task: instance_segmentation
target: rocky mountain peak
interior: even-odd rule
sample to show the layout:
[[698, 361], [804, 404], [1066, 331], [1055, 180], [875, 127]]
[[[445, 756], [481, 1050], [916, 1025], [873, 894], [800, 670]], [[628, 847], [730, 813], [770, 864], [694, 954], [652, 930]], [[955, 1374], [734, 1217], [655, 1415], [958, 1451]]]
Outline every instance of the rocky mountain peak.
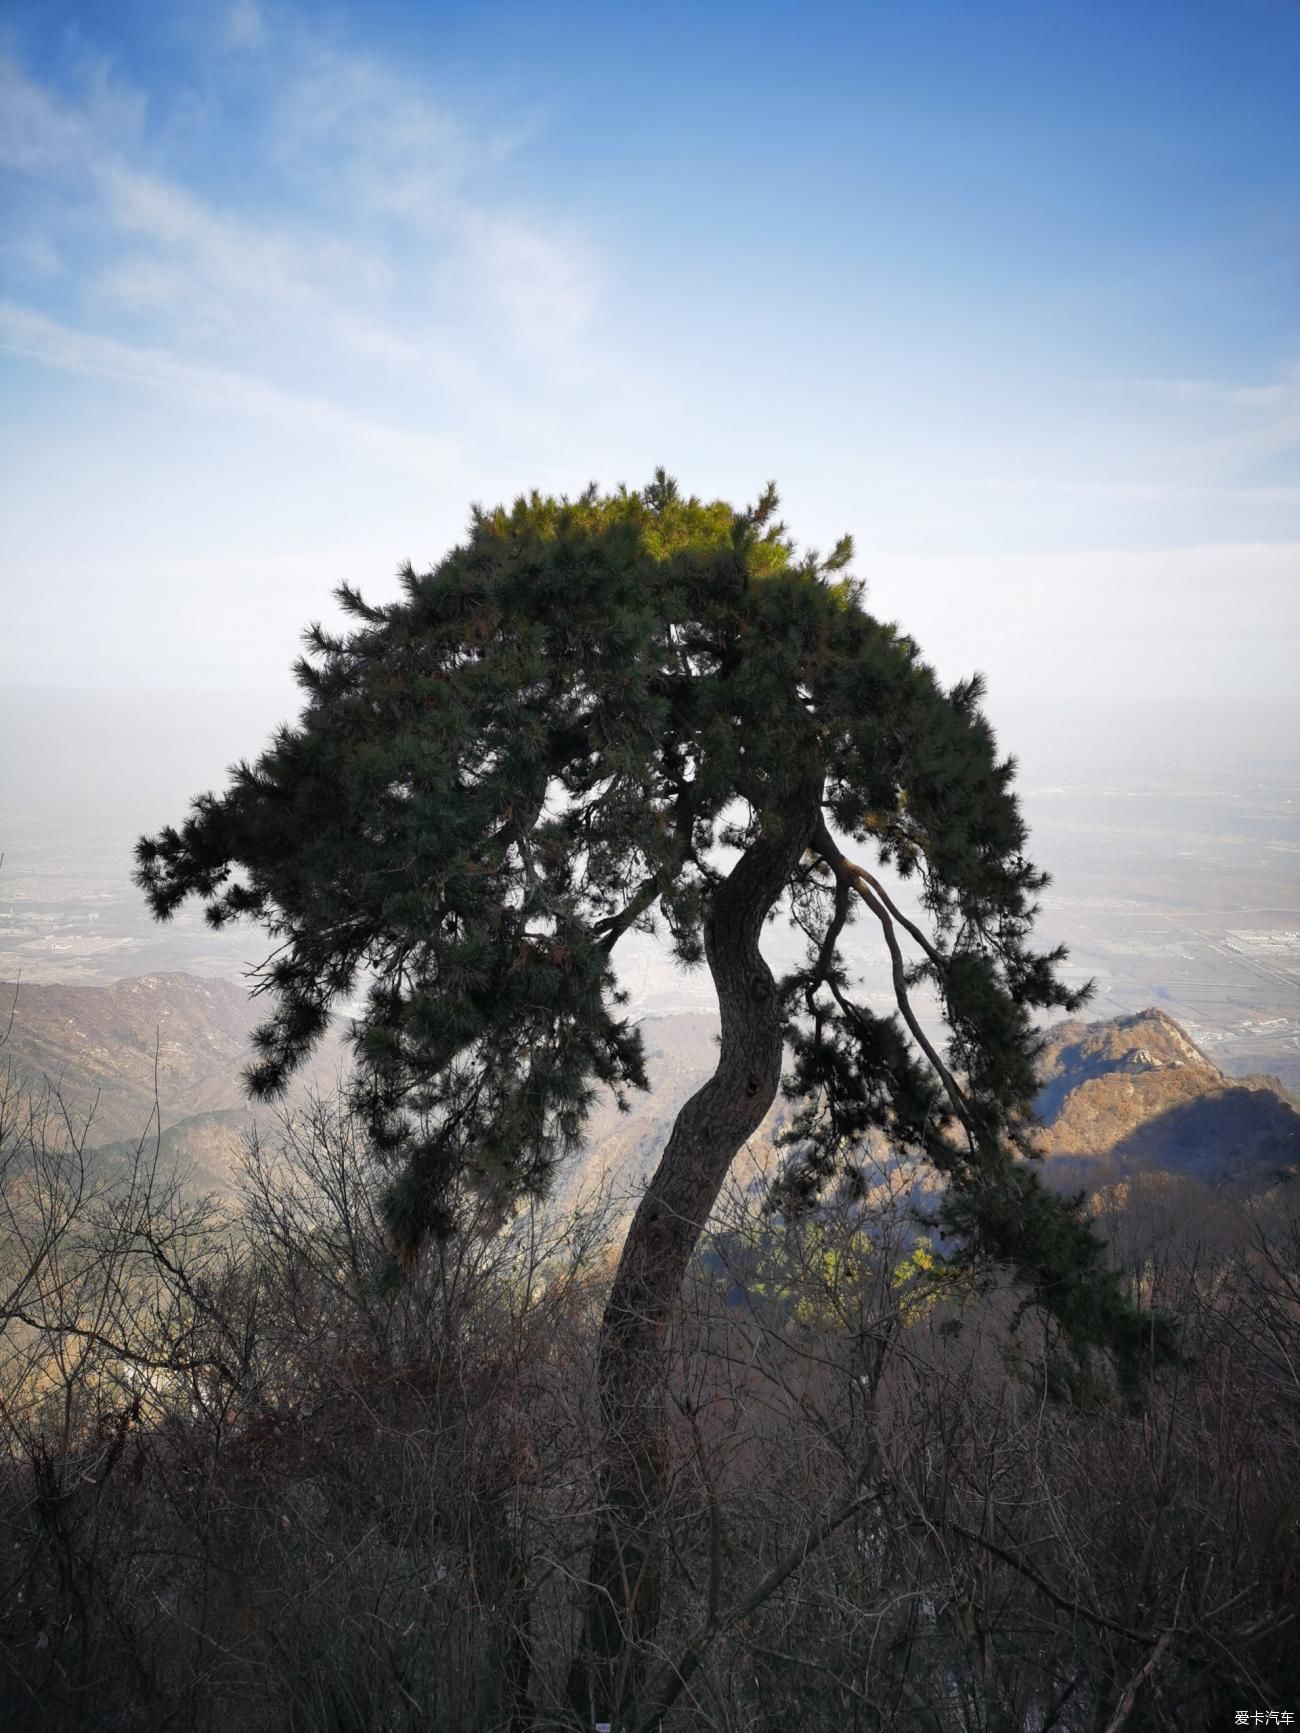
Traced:
[[1100, 1023], [1066, 1021], [1048, 1030], [1040, 1065], [1042, 1084], [1035, 1106], [1043, 1125], [1036, 1142], [1045, 1156], [1111, 1158], [1123, 1164], [1165, 1166], [1211, 1178], [1294, 1166], [1300, 1158], [1300, 1115], [1275, 1078], [1229, 1077], [1213, 1064], [1166, 1012], [1153, 1008]]

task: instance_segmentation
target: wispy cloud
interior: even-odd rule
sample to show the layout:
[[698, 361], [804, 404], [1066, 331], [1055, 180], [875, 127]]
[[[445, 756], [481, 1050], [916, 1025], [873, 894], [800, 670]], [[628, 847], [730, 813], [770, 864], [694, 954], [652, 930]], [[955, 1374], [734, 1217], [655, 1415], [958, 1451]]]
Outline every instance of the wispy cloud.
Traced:
[[1277, 378], [1251, 382], [1194, 377], [1174, 378], [1147, 377], [1101, 381], [1101, 390], [1143, 413], [1157, 411], [1173, 418], [1185, 441], [1185, 455], [1207, 476], [1230, 472], [1300, 447], [1300, 365], [1291, 366]]
[[313, 44], [300, 46], [273, 117], [273, 139], [279, 161], [298, 177], [327, 174], [335, 192], [372, 213], [415, 220], [427, 228], [437, 228], [464, 196], [469, 181], [509, 155], [507, 142], [471, 128], [448, 107], [433, 101], [415, 81], [368, 55]]
[[0, 165], [33, 176], [58, 176], [96, 159], [104, 152], [128, 148], [140, 138], [147, 107], [145, 95], [113, 75], [108, 60], [84, 56], [79, 63], [79, 97], [72, 103], [26, 76], [15, 60], [0, 53]]
[[581, 337], [595, 310], [597, 292], [587, 263], [570, 248], [560, 246], [538, 228], [469, 211], [462, 216], [459, 226], [464, 251], [472, 266], [474, 278], [485, 286], [492, 305], [504, 315], [507, 325], [531, 347], [555, 358], [581, 363]]
[[227, 41], [238, 48], [255, 49], [261, 45], [265, 37], [266, 29], [262, 11], [256, 0], [234, 0], [227, 10], [225, 18], [225, 32]]
[[58, 251], [47, 236], [33, 229], [23, 232], [14, 232], [0, 240], [0, 271], [11, 272], [23, 279], [48, 280], [58, 276], [62, 269], [62, 262]]
[[87, 117], [71, 111], [24, 75], [12, 60], [0, 56], [0, 165], [32, 175], [46, 175], [83, 161], [93, 139]]
[[261, 421], [276, 421], [309, 431], [338, 435], [434, 478], [462, 471], [461, 450], [455, 442], [427, 436], [344, 410], [325, 398], [292, 393], [254, 376], [180, 360], [168, 352], [133, 345], [71, 328], [30, 309], [0, 302], [0, 350], [64, 371], [107, 377], [181, 396], [210, 409], [230, 411]]
[[0, 63], [0, 165], [39, 191], [46, 222], [24, 240], [29, 259], [58, 260], [61, 231], [70, 233], [85, 257], [75, 276], [79, 305], [60, 304], [57, 325], [28, 307], [27, 339], [13, 343], [16, 279], [10, 278], [10, 348], [49, 365], [68, 365], [78, 337], [78, 363], [171, 388], [199, 380], [251, 414], [279, 413], [274, 404], [311, 402], [321, 424], [339, 430], [391, 425], [391, 403], [421, 381], [430, 391], [421, 412], [443, 426], [482, 422], [486, 410], [505, 428], [528, 416], [530, 400], [557, 385], [569, 392], [585, 376], [584, 343], [600, 299], [588, 249], [578, 238], [554, 234], [542, 213], [508, 211], [495, 197], [494, 178], [511, 142], [428, 97], [415, 81], [374, 57], [327, 46], [287, 13], [270, 20], [245, 0], [224, 13], [225, 41], [274, 61], [258, 114], [264, 172], [255, 214], [184, 176], [141, 128], [144, 99], [101, 69], [86, 71], [77, 96], [42, 85], [9, 60]]
[[532, 214], [500, 207], [482, 197], [493, 175], [530, 134], [529, 122], [508, 129], [471, 129], [447, 107], [431, 102], [415, 81], [371, 58], [316, 47], [307, 52], [276, 113], [277, 151], [296, 173], [310, 175], [328, 162], [333, 192], [373, 219], [397, 226], [409, 249], [414, 239], [429, 248], [427, 285], [455, 283], [462, 297], [494, 312], [506, 341], [543, 361], [572, 367], [581, 360], [580, 341], [597, 307], [599, 275], [589, 247], [579, 236], [556, 234]]

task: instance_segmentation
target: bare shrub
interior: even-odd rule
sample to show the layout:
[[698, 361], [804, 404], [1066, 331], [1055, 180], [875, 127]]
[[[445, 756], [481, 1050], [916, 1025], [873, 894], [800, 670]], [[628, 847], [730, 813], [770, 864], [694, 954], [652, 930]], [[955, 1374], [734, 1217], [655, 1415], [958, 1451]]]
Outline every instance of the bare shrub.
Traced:
[[[391, 1282], [379, 1201], [387, 1178], [338, 1102], [320, 1101], [248, 1149], [237, 1211], [188, 1197], [144, 1141], [126, 1168], [100, 1173], [54, 1094], [37, 1095], [0, 1079], [0, 1560], [0, 1704], [6, 1729], [145, 1730], [557, 1729], [570, 1724], [565, 1683], [586, 1600], [585, 1563], [601, 1523], [595, 1349], [610, 1276], [611, 1200], [599, 1195], [569, 1213], [479, 1219]], [[630, 1728], [978, 1733], [1219, 1728], [1238, 1706], [1287, 1704], [1298, 1674], [1300, 1227], [1288, 1187], [1244, 1203], [1187, 1185], [1130, 1179], [1097, 1201], [1118, 1263], [1136, 1293], [1183, 1318], [1183, 1363], [1128, 1404], [1104, 1379], [1070, 1384], [1053, 1337], [995, 1271], [954, 1279], [915, 1224], [911, 1175], [887, 1168], [857, 1195], [788, 1222], [764, 1212], [760, 1185], [728, 1190], [692, 1267], [670, 1330], [667, 1496], [655, 1514], [667, 1560], [663, 1611]]]

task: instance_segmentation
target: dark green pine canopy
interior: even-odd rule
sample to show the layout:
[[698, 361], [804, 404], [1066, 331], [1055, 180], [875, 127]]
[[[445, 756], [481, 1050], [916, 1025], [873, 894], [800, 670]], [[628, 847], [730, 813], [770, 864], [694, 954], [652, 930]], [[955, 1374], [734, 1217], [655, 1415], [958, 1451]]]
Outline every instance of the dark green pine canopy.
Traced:
[[[610, 958], [622, 934], [665, 927], [684, 965], [703, 960], [711, 898], [725, 876], [717, 845], [743, 851], [790, 826], [810, 783], [820, 790], [820, 816], [782, 899], [810, 940], [806, 964], [780, 987], [798, 1101], [786, 1197], [815, 1196], [871, 1129], [928, 1158], [949, 1178], [950, 1218], [969, 1246], [1010, 1262], [1035, 1298], [1089, 1337], [1134, 1354], [1140, 1325], [1105, 1272], [1102, 1250], [1075, 1203], [1047, 1194], [1023, 1159], [1034, 1091], [1034, 1009], [1083, 1003], [1058, 977], [1063, 951], [1034, 952], [1028, 938], [1044, 876], [1025, 858], [1026, 831], [973, 678], [945, 691], [910, 639], [865, 611], [846, 538], [828, 559], [794, 550], [769, 489], [749, 511], [683, 497], [661, 471], [644, 491], [518, 500], [510, 510], [474, 511], [466, 541], [426, 574], [402, 568], [400, 599], [373, 607], [348, 585], [338, 592], [353, 628], [336, 637], [313, 625], [296, 671], [305, 707], [255, 762], [235, 765], [227, 792], [198, 797], [185, 824], [139, 842], [137, 880], [160, 919], [197, 894], [214, 927], [243, 915], [265, 924], [278, 946], [260, 973], [275, 1009], [257, 1033], [251, 1091], [274, 1097], [326, 1027], [332, 1004], [365, 986], [365, 1010], [356, 1023], [357, 1097], [375, 1145], [394, 1162], [389, 1224], [401, 1253], [450, 1228], [459, 1183], [505, 1199], [542, 1188], [558, 1160], [579, 1142], [596, 1085], [645, 1088], [641, 1038], [622, 1010]], [[882, 1018], [854, 1000], [843, 932], [865, 906], [893, 960], [898, 1013]], [[926, 1040], [907, 996], [924, 979], [939, 996], [950, 1037], [943, 1055]], [[883, 866], [919, 882], [926, 929], [903, 918], [877, 874]]]

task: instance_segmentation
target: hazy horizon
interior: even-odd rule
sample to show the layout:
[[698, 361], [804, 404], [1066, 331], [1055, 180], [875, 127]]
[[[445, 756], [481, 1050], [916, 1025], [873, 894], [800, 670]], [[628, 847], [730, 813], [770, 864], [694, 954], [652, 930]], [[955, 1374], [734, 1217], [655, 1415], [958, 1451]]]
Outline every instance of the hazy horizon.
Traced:
[[[1003, 750], [1016, 754], [1032, 858], [1052, 875], [1036, 930], [1041, 943], [1069, 945], [1068, 979], [1097, 983], [1089, 1018], [1130, 1014], [1155, 1004], [1170, 1012], [1226, 1071], [1276, 1073], [1300, 1094], [1300, 823], [1294, 707], [1279, 703], [1242, 707], [1028, 701], [1003, 702], [991, 691], [988, 704]], [[131, 881], [136, 836], [182, 819], [194, 794], [223, 786], [226, 765], [259, 750], [270, 727], [295, 715], [293, 693], [13, 694], [0, 698], [0, 731], [13, 748], [0, 767], [0, 979], [92, 984], [174, 969], [233, 980], [244, 979], [269, 948], [261, 931], [244, 926], [214, 934], [193, 906], [158, 927]], [[683, 973], [655, 941], [630, 936], [613, 959], [637, 1016], [712, 1010], [715, 1001], [707, 971]], [[890, 1003], [883, 953], [864, 927], [848, 946], [869, 994]], [[768, 929], [763, 948], [778, 971], [795, 963], [799, 946], [780, 926]]]
[[[7, 627], [0, 643], [0, 907], [14, 906], [0, 960], [97, 980], [165, 958], [235, 972], [257, 949], [255, 935], [208, 935], [191, 910], [168, 933], [152, 927], [129, 878], [135, 836], [173, 821], [300, 708], [289, 670], [309, 620], [331, 617], [341, 580], [378, 602], [395, 594], [398, 563], [432, 564], [462, 537], [471, 503], [645, 481], [663, 463], [688, 491], [744, 504], [774, 477], [795, 541], [825, 548], [850, 531], [871, 612], [900, 623], [946, 683], [982, 671], [1001, 748], [1017, 757], [1035, 858], [1056, 876], [1042, 920], [1100, 980], [1098, 1011], [1160, 996], [1246, 1054], [1260, 1018], [1300, 1053], [1297, 626], [1300, 622], [1300, 181], [1300, 9], [1268, 0], [1134, 7], [921, 4], [659, 8], [656, 28], [589, 4], [425, 10], [402, 0], [330, 6], [211, 0], [183, 8], [14, 0], [0, 21], [0, 398], [0, 569]], [[642, 962], [660, 1003], [688, 989]]]

